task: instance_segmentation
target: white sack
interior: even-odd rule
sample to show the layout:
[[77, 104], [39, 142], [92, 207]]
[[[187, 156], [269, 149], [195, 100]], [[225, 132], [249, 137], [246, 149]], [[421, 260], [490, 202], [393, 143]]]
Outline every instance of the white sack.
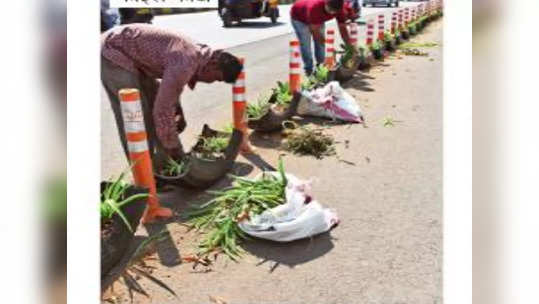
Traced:
[[[310, 182], [301, 181], [296, 177], [287, 173], [288, 184], [285, 190], [286, 199], [286, 203], [271, 209], [267, 210], [261, 214], [253, 217], [249, 220], [245, 220], [239, 224], [240, 229], [249, 235], [259, 238], [282, 242], [286, 242], [306, 238], [328, 231], [339, 222], [337, 215], [334, 211], [324, 208], [316, 201], [311, 198], [310, 193]], [[264, 173], [276, 175], [276, 172]]]
[[343, 89], [342, 88], [337, 81], [332, 81], [325, 85], [327, 86], [310, 91], [301, 91], [302, 97], [298, 106], [298, 114], [304, 116], [312, 116], [343, 120], [344, 121], [361, 123], [364, 121], [360, 107], [352, 96]]

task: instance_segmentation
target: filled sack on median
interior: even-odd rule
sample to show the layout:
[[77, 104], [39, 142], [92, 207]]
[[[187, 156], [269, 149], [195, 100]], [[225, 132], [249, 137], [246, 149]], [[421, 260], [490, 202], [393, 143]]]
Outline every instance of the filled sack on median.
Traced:
[[317, 201], [313, 200], [310, 194], [310, 182], [303, 181], [290, 174], [286, 174], [288, 182], [285, 191], [286, 199], [286, 203], [265, 211], [258, 215], [239, 223], [240, 229], [249, 235], [255, 237], [280, 242], [287, 242], [310, 237], [328, 231], [340, 222], [335, 211], [322, 207]]
[[301, 91], [302, 97], [299, 103], [297, 113], [301, 116], [311, 116], [342, 120], [342, 121], [360, 123], [364, 122], [364, 120], [360, 107], [352, 96], [343, 89], [337, 81], [332, 81], [323, 87], [309, 91]]

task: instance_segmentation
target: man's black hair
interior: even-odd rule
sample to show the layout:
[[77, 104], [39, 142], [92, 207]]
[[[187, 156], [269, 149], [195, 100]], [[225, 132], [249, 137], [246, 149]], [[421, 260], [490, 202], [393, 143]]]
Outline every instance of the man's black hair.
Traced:
[[336, 11], [340, 11], [342, 9], [343, 5], [343, 0], [328, 0], [327, 3], [329, 7]]
[[224, 51], [219, 58], [219, 66], [223, 73], [223, 80], [228, 83], [232, 83], [235, 82], [241, 71], [243, 67], [238, 58]]

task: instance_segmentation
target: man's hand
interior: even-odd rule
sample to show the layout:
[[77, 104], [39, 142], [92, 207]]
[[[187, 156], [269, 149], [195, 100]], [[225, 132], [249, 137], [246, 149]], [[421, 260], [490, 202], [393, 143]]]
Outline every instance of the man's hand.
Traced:
[[172, 149], [167, 149], [166, 151], [168, 155], [168, 156], [177, 161], [184, 159], [185, 155], [185, 154], [182, 147], [180, 145], [180, 147]]
[[317, 25], [313, 24], [314, 25], [309, 25], [309, 27], [313, 36], [313, 39], [320, 44], [324, 45], [325, 43], [325, 39], [324, 35], [321, 30], [321, 25]]

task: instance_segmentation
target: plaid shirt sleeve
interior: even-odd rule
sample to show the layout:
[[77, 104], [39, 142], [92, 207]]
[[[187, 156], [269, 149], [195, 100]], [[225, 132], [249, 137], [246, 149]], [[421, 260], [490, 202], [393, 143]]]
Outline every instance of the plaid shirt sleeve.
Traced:
[[183, 88], [188, 82], [194, 74], [196, 70], [196, 62], [192, 60], [184, 60], [175, 64], [168, 66], [163, 76], [161, 84], [155, 100], [153, 115], [156, 132], [158, 138], [162, 145], [167, 149], [173, 149], [180, 148], [181, 144], [179, 140], [175, 119], [175, 115], [176, 105], [179, 101], [179, 97], [182, 92]]

